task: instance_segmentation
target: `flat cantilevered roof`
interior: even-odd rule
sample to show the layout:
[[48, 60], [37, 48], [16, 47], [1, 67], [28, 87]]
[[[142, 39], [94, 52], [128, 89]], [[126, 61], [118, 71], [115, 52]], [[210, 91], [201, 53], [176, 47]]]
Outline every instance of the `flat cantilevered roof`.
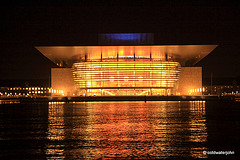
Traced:
[[97, 57], [101, 57], [101, 53], [103, 57], [113, 57], [117, 55], [122, 56], [131, 56], [135, 53], [136, 56], [147, 56], [151, 55], [153, 59], [163, 56], [167, 54], [170, 56], [174, 57], [174, 59], [180, 62], [182, 66], [190, 66], [195, 64], [206, 56], [214, 50], [218, 45], [151, 45], [147, 46], [36, 46], [35, 48], [41, 52], [45, 56], [52, 61], [57, 64], [64, 62], [66, 67], [71, 67], [72, 64], [82, 58], [88, 57], [89, 59], [93, 59]]

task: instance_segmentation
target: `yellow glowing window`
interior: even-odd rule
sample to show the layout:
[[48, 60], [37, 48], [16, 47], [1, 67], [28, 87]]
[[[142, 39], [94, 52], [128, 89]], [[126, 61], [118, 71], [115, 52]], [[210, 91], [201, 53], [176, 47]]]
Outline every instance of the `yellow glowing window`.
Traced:
[[113, 82], [114, 81], [114, 77], [110, 77], [110, 81]]

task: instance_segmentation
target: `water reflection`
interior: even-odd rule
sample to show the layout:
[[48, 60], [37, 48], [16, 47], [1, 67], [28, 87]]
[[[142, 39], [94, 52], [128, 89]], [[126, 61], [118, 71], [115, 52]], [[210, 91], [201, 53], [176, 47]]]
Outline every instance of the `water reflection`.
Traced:
[[22, 104], [4, 103], [0, 105], [0, 146], [1, 150], [0, 155], [0, 159], [45, 159], [45, 143], [45, 139], [48, 127], [48, 104]]
[[164, 158], [168, 157], [197, 158], [201, 157], [206, 158], [207, 156], [202, 154], [203, 150], [207, 150], [206, 145], [207, 138], [205, 105], [205, 101], [191, 102], [150, 102], [146, 103], [142, 102], [108, 102], [86, 103], [65, 104], [57, 103], [49, 104], [48, 125], [46, 152], [47, 157], [52, 159], [59, 158], [75, 159], [86, 158], [132, 158], [136, 157], [141, 158]]
[[222, 159], [220, 158], [229, 159], [240, 159], [239, 155], [240, 151], [240, 146], [239, 148], [240, 140], [240, 107], [239, 103], [224, 103], [210, 102], [206, 102], [206, 109], [207, 131], [208, 135], [207, 140], [207, 145], [208, 151], [233, 151], [236, 153], [233, 155], [209, 155], [208, 154], [209, 158]]
[[55, 103], [53, 104], [49, 104], [48, 124], [48, 126], [47, 139], [50, 140], [51, 143], [47, 145], [46, 150], [46, 155], [50, 157], [52, 158], [50, 159], [63, 158], [64, 158], [64, 146], [65, 146], [63, 142], [61, 143], [58, 142], [65, 140], [65, 132], [64, 128], [66, 125], [64, 121], [64, 107], [63, 103]]

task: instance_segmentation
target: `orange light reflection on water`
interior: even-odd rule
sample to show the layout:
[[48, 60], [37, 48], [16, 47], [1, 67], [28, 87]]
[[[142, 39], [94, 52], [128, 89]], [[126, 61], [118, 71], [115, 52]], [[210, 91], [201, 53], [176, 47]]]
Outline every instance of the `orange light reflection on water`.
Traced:
[[[207, 134], [206, 130], [205, 107], [205, 102], [122, 102], [96, 102], [94, 103], [57, 104], [49, 105], [49, 126], [48, 139], [51, 141], [58, 141], [58, 145], [65, 145], [60, 147], [58, 146], [53, 147], [50, 142], [48, 152], [57, 156], [64, 156], [64, 158], [86, 158], [90, 159], [95, 158], [128, 158], [132, 157], [139, 158], [165, 158], [174, 156], [180, 156], [184, 158], [206, 158], [207, 156], [202, 154], [202, 150], [208, 150], [202, 144], [206, 143]], [[55, 121], [54, 117], [59, 119]], [[61, 148], [67, 148], [61, 151]], [[66, 144], [69, 140], [70, 144]]]
[[[51, 103], [49, 104], [48, 121], [48, 128], [47, 139], [51, 141], [52, 142], [56, 142], [61, 141], [65, 139], [65, 133], [63, 128], [64, 126], [64, 112], [63, 107], [64, 107], [62, 103]], [[59, 159], [59, 158], [63, 159], [65, 158], [64, 153], [64, 144], [54, 143], [52, 144], [48, 144], [46, 147], [46, 155], [52, 158], [48, 158], [50, 159]]]

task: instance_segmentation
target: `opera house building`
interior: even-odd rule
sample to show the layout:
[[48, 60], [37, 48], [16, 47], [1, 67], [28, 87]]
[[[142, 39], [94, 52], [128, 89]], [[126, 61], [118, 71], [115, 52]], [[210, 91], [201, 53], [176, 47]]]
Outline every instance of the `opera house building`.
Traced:
[[102, 34], [99, 41], [100, 45], [90, 46], [37, 46], [36, 48], [45, 56], [60, 67], [51, 69], [51, 89], [63, 90], [63, 94], [67, 96], [122, 96], [165, 95], [188, 95], [192, 93], [192, 89], [198, 90], [194, 95], [201, 95], [202, 83], [202, 67], [194, 67], [195, 64], [215, 49], [218, 45], [156, 45], [152, 44], [152, 34], [135, 33], [133, 34]]

